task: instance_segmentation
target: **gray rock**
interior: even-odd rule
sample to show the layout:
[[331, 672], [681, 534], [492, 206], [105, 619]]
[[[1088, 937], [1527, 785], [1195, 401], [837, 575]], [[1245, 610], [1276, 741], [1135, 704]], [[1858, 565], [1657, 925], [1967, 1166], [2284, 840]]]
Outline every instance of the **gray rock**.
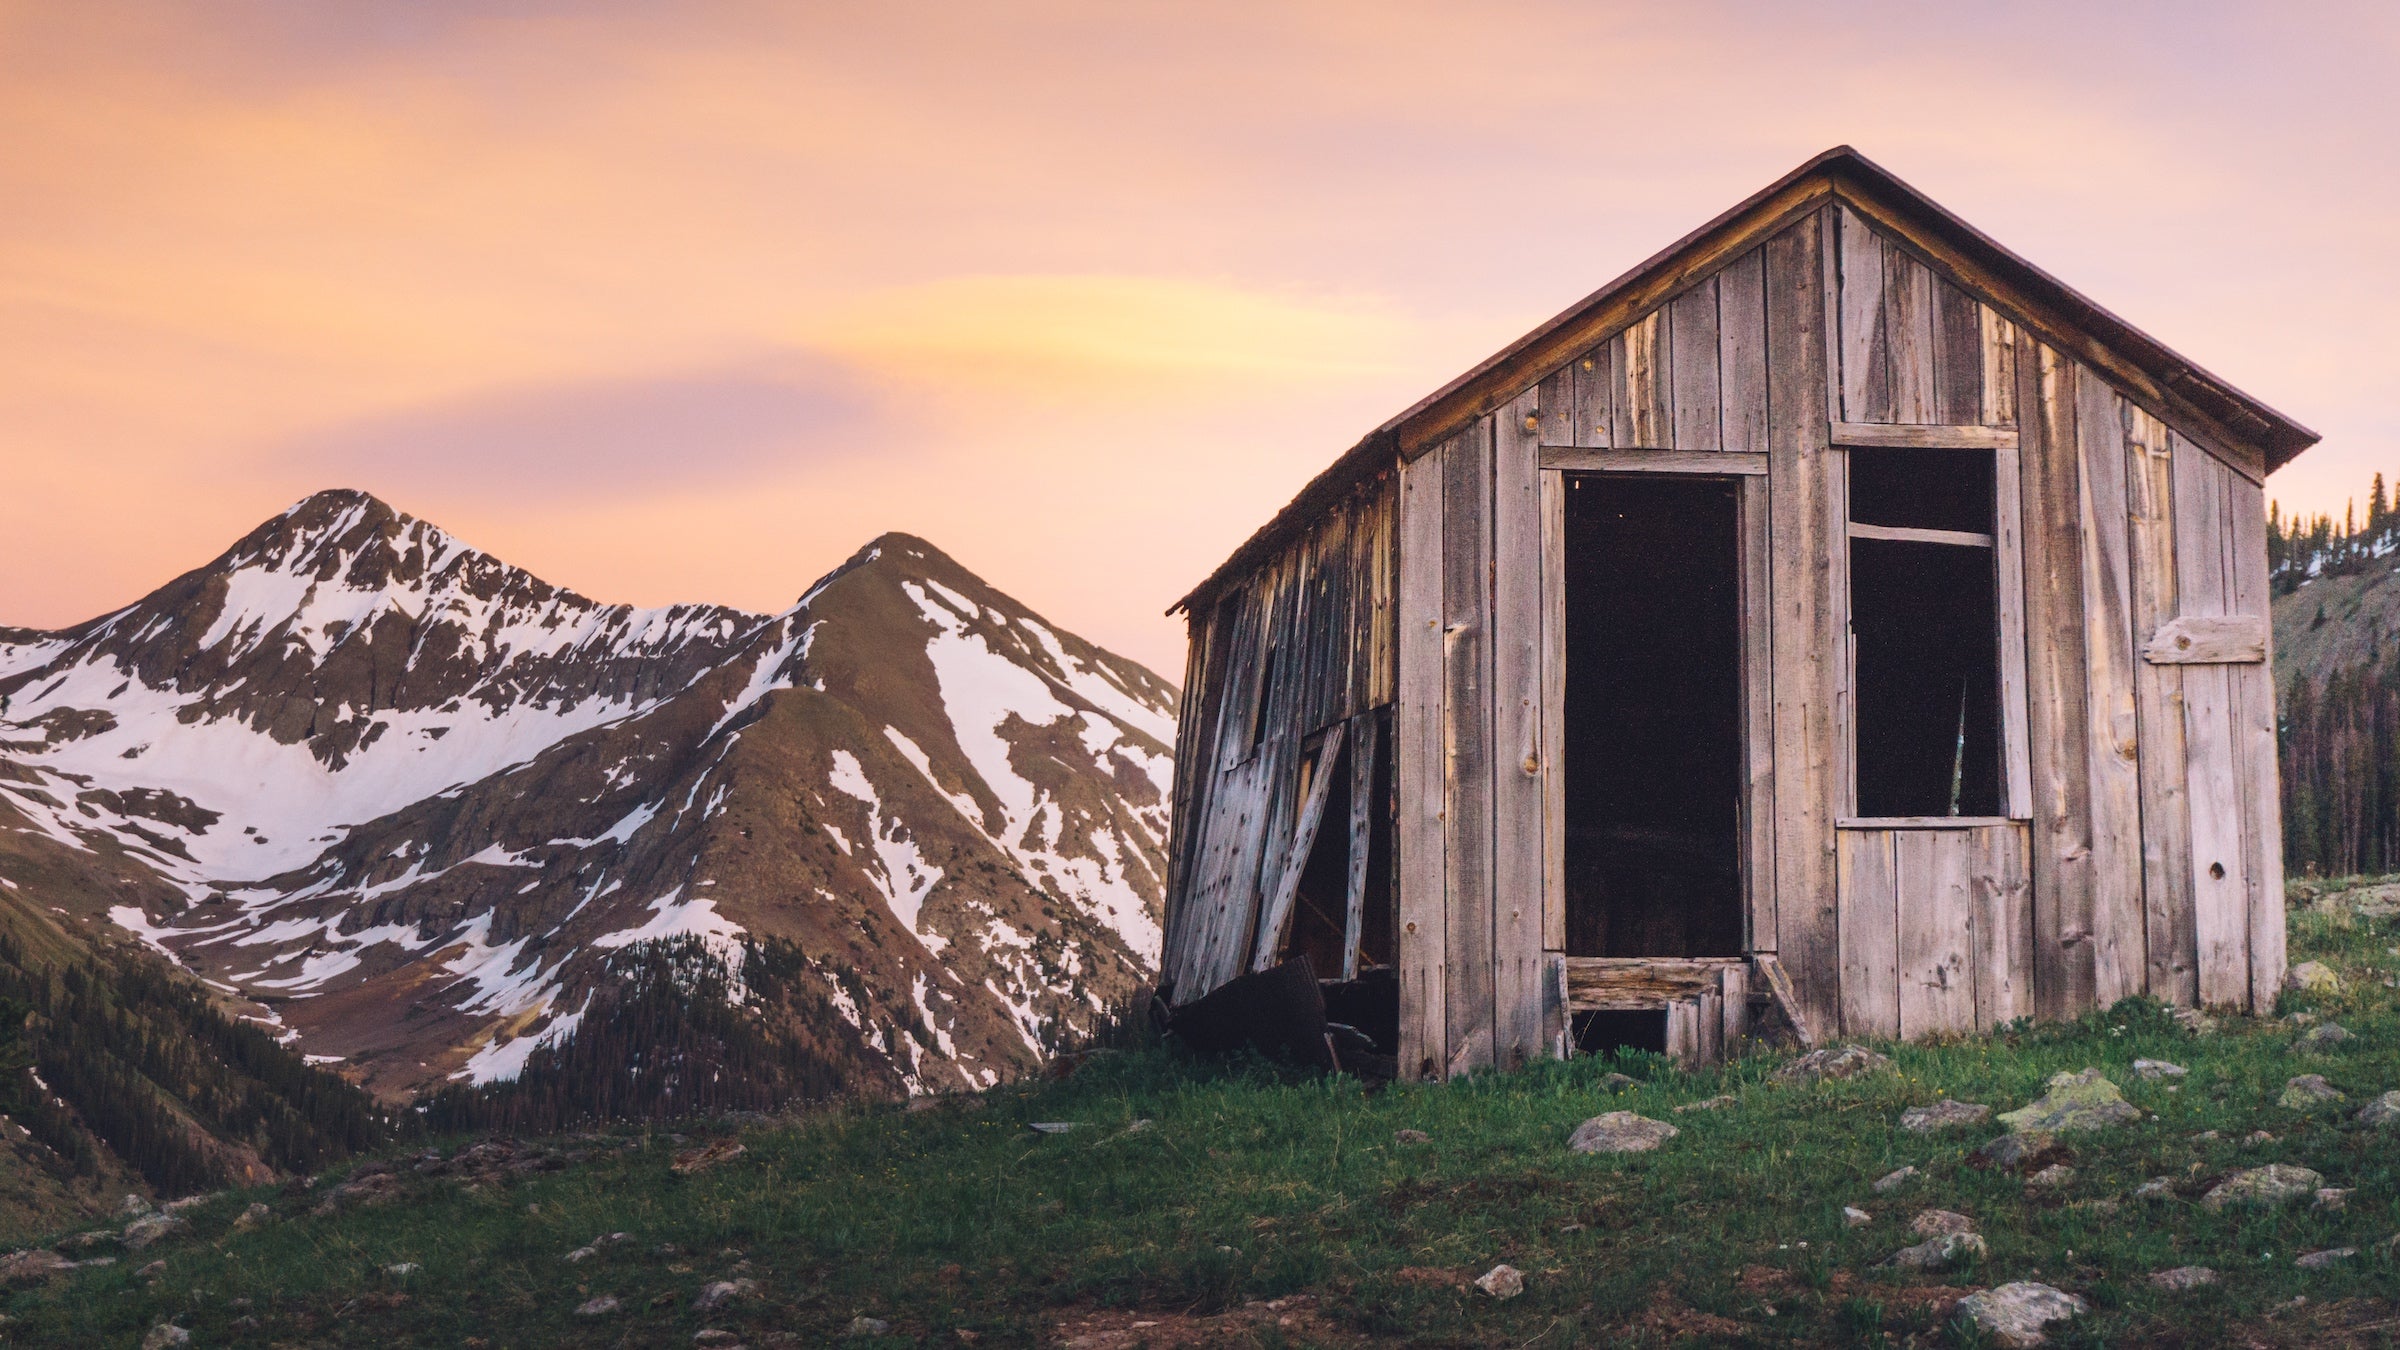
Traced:
[[1865, 1226], [1872, 1223], [1873, 1217], [1870, 1213], [1853, 1206], [1845, 1206], [1842, 1211], [1844, 1226], [1850, 1228]]
[[2044, 1095], [2021, 1109], [2000, 1114], [1997, 1120], [2017, 1131], [2069, 1132], [2096, 1129], [2141, 1120], [2142, 1112], [2124, 1099], [2120, 1090], [2095, 1067], [2076, 1073], [2058, 1073], [2049, 1080]]
[[1601, 1078], [1598, 1085], [1603, 1089], [1611, 1092], [1618, 1091], [1635, 1086], [1638, 1080], [1620, 1072], [1610, 1072]]
[[2292, 1077], [2278, 1099], [2279, 1106], [2288, 1109], [2310, 1111], [2339, 1105], [2347, 1100], [2345, 1095], [2330, 1085], [2324, 1077], [2312, 1074]]
[[1899, 1123], [1901, 1128], [1915, 1132], [1929, 1132], [1946, 1128], [1982, 1123], [1992, 1115], [1989, 1105], [1964, 1102], [1946, 1098], [1931, 1104], [1909, 1108], [1902, 1113]]
[[188, 1346], [191, 1342], [191, 1335], [189, 1331], [170, 1322], [156, 1325], [145, 1336], [140, 1344], [142, 1350], [170, 1350], [174, 1347]]
[[1738, 1099], [1733, 1094], [1725, 1094], [1673, 1107], [1673, 1111], [1678, 1114], [1704, 1111], [1713, 1111], [1734, 1105]]
[[2131, 1193], [2134, 1199], [2148, 1201], [2172, 1199], [2174, 1194], [2173, 1183], [2170, 1178], [2160, 1177], [2146, 1180]]
[[1425, 1132], [1413, 1129], [1401, 1129], [1395, 1132], [1395, 1142], [1399, 1144], [1416, 1144], [1427, 1143], [1431, 1141], [1431, 1136]]
[[149, 1262], [135, 1271], [135, 1277], [145, 1281], [154, 1279], [165, 1272], [167, 1268], [167, 1263], [163, 1258]]
[[1568, 1148], [1577, 1153], [1626, 1153], [1650, 1151], [1681, 1133], [1676, 1127], [1626, 1111], [1614, 1111], [1588, 1119], [1575, 1129], [1568, 1142]]
[[1824, 1080], [1840, 1080], [1891, 1069], [1894, 1063], [1889, 1057], [1856, 1044], [1812, 1050], [1778, 1069], [1772, 1075], [1776, 1081], [1787, 1083], [1812, 1083]]
[[1499, 1300], [1511, 1299], [1521, 1294], [1524, 1288], [1523, 1274], [1511, 1265], [1503, 1263], [1495, 1266], [1474, 1282], [1476, 1287], [1487, 1295]]
[[406, 1279], [422, 1271], [422, 1264], [414, 1262], [400, 1262], [385, 1266], [385, 1272], [389, 1275], [402, 1279]]
[[1888, 1194], [1897, 1190], [1920, 1174], [1914, 1165], [1902, 1167], [1887, 1174], [1873, 1183], [1872, 1190], [1878, 1194]]
[[73, 1268], [76, 1263], [57, 1253], [46, 1249], [32, 1249], [10, 1253], [0, 1259], [0, 1286], [33, 1283]]
[[254, 1202], [246, 1206], [233, 1223], [233, 1228], [239, 1231], [245, 1231], [259, 1227], [271, 1219], [273, 1213], [268, 1206], [261, 1202]]
[[1028, 1127], [1036, 1132], [1046, 1134], [1063, 1134], [1078, 1128], [1080, 1122], [1058, 1121], [1054, 1122], [1031, 1122]]
[[578, 1317], [598, 1317], [613, 1314], [621, 1308], [620, 1302], [615, 1296], [602, 1295], [593, 1298], [578, 1306], [574, 1311]]
[[2400, 1123], [2400, 1089], [2383, 1093], [2360, 1110], [2353, 1118], [2358, 1124], [2374, 1127], [2387, 1127]]
[[1929, 1209], [1920, 1212], [1911, 1220], [1910, 1231], [1919, 1238], [1929, 1238], [1973, 1232], [1973, 1222], [1965, 1215], [1943, 1209]]
[[2187, 1075], [2187, 1069], [2169, 1061], [2137, 1057], [2132, 1066], [2137, 1076], [2147, 1080], [2182, 1077]]
[[2357, 1253], [2356, 1247], [2340, 1247], [2304, 1253], [2295, 1259], [2295, 1265], [2301, 1269], [2314, 1270], [2326, 1269], [2355, 1257]]
[[754, 1280], [743, 1278], [734, 1280], [713, 1282], [705, 1286], [695, 1298], [692, 1306], [699, 1311], [711, 1311], [737, 1301], [754, 1297], [758, 1287]]
[[891, 1329], [890, 1323], [883, 1319], [862, 1315], [853, 1318], [845, 1334], [851, 1337], [882, 1336], [889, 1334]]
[[2203, 1207], [2215, 1212], [2233, 1205], [2268, 1207], [2283, 1204], [2314, 1194], [2325, 1182], [2321, 1174], [2305, 1167], [2276, 1163], [2257, 1168], [2240, 1170], [2231, 1174], [2206, 1193], [2201, 1200]]
[[189, 1221], [179, 1216], [161, 1213], [151, 1213], [135, 1220], [122, 1231], [122, 1241], [129, 1250], [140, 1250], [160, 1240], [183, 1233], [190, 1228]]
[[2242, 1142], [2247, 1146], [2259, 1146], [2277, 1143], [2277, 1136], [2265, 1130], [2257, 1130], [2244, 1137]]
[[2015, 1131], [1994, 1139], [1970, 1153], [1968, 1161], [1973, 1165], [1991, 1170], [2032, 1172], [2052, 1163], [2069, 1160], [2071, 1153], [2050, 1132], [2038, 1131]]
[[2197, 1036], [2214, 1035], [2221, 1025], [2218, 1019], [2198, 1009], [2181, 1007], [2170, 1010], [2171, 1019], [2184, 1031]]
[[2345, 1212], [2349, 1198], [2354, 1192], [2354, 1188], [2320, 1187], [2315, 1193], [2312, 1209], [2325, 1212]]
[[2074, 1168], [2062, 1163], [2054, 1163], [2040, 1169], [2027, 1178], [2026, 1184], [2029, 1190], [2052, 1190], [2061, 1188], [2070, 1183], [2074, 1176]]
[[2353, 1038], [2353, 1034], [2337, 1023], [2327, 1023], [2311, 1028], [2295, 1040], [2292, 1047], [2294, 1053], [2317, 1054], [2326, 1053]]
[[1882, 1264], [1890, 1267], [1927, 1271], [1945, 1270], [1969, 1257], [1980, 1257], [1988, 1251], [1984, 1239], [1972, 1232], [1942, 1234], [1896, 1252]]
[[93, 1230], [70, 1235], [52, 1244], [53, 1249], [65, 1252], [82, 1252], [101, 1247], [111, 1247], [119, 1245], [121, 1238], [119, 1233], [113, 1230]]
[[2172, 1292], [2183, 1292], [2218, 1283], [2218, 1272], [2203, 1266], [2185, 1266], [2157, 1272], [2148, 1277], [2148, 1282], [2152, 1287]]
[[126, 1194], [116, 1210], [118, 1217], [126, 1219], [137, 1218], [152, 1213], [153, 1207], [149, 1201], [136, 1194]]
[[2088, 1305], [2079, 1297], [2037, 1282], [2017, 1281], [1971, 1295], [1958, 1302], [1957, 1313], [2001, 1345], [2019, 1349], [2046, 1344], [2045, 1326], [2053, 1322], [2069, 1319], [2086, 1311]]
[[580, 1263], [597, 1255], [596, 1248], [588, 1245], [571, 1251], [565, 1254], [561, 1259], [569, 1263]]
[[2289, 967], [2284, 982], [2285, 989], [2290, 992], [2313, 995], [2331, 995], [2340, 992], [2341, 984], [2337, 973], [2320, 962], [2308, 961]]

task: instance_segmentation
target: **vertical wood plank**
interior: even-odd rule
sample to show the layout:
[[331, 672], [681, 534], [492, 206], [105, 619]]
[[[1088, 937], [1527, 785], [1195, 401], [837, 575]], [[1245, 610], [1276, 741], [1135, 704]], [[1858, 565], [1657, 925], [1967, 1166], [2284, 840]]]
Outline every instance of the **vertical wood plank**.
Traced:
[[1262, 972], [1273, 966], [1280, 955], [1296, 900], [1298, 884], [1319, 831], [1334, 780], [1346, 728], [1338, 723], [1320, 742], [1298, 788], [1299, 805], [1291, 838], [1280, 850], [1283, 858], [1261, 916], [1250, 961], [1251, 972]]
[[1984, 425], [2010, 427], [2018, 425], [2018, 364], [2023, 333], [1989, 306], [1977, 305], [1983, 367], [1979, 421]]
[[1575, 363], [1571, 362], [1540, 382], [1535, 400], [1540, 420], [1539, 443], [1548, 445], [1571, 446], [1575, 444], [1576, 403], [1575, 384]]
[[1899, 982], [1898, 1011], [1900, 1035], [1912, 1039], [1933, 1035], [1964, 1034], [1973, 1029], [1975, 997], [1973, 985], [1973, 899], [1970, 883], [1970, 853], [1980, 829], [1894, 831], [1893, 860], [1897, 906]]
[[1767, 443], [1767, 356], [1763, 249], [1753, 249], [1726, 266], [1717, 277], [1719, 326], [1720, 418], [1722, 448], [1734, 451], [1764, 453]]
[[[2173, 667], [2182, 695], [2182, 743], [2188, 775], [2188, 833], [2185, 873], [2190, 888], [2187, 927], [2177, 935], [2190, 944], [2195, 975], [2181, 995], [2160, 994], [2179, 1003], [2244, 1008], [2249, 998], [2247, 855], [2244, 845], [2240, 746], [2231, 667], [2212, 665]], [[2230, 523], [2223, 518], [2224, 499], [2217, 468], [2205, 453], [2144, 417], [2145, 428], [2165, 449], [2172, 481], [2176, 616], [2211, 616], [2231, 613], [2232, 589], [2226, 546]]]
[[[2190, 1007], [2197, 998], [2186, 714], [2183, 668], [2136, 660], [2134, 667], [2138, 734], [2147, 991], [2169, 1003]], [[2132, 629], [2137, 644], [2179, 612], [2173, 468], [2165, 425], [2120, 399], [2120, 419], [2125, 433]], [[2218, 551], [2209, 549], [2212, 568]]]
[[1543, 618], [1542, 627], [1541, 763], [1544, 831], [1543, 900], [1543, 949], [1563, 953], [1566, 947], [1564, 849], [1565, 548], [1565, 474], [1543, 470], [1540, 481], [1541, 501]]
[[2000, 647], [2000, 682], [2006, 814], [2017, 819], [2031, 819], [2033, 811], [2027, 656], [2026, 569], [2022, 491], [2021, 447], [2011, 446], [1994, 452], [1994, 555]]
[[1834, 816], [1834, 664], [1839, 645], [1830, 569], [1836, 526], [1829, 488], [1828, 318], [1823, 251], [1824, 212], [1798, 221], [1764, 245], [1768, 311], [1770, 573], [1772, 617], [1776, 949], [1807, 1021], [1817, 1030], [1840, 1026], [1840, 982]]
[[1845, 1036], [1898, 1037], [1900, 1030], [1897, 869], [1892, 831], [1845, 829], [1838, 836], [1839, 876], [1840, 1025]]
[[1845, 206], [1833, 208], [1837, 222], [1839, 279], [1838, 358], [1841, 420], [1860, 422], [1890, 422], [1893, 411], [1886, 330], [1882, 241], [1859, 216]]
[[1542, 739], [1544, 595], [1539, 417], [1531, 390], [1507, 405], [1497, 416], [1491, 569], [1493, 592], [1491, 619], [1493, 749], [1490, 757], [1494, 839], [1492, 849], [1494, 1063], [1513, 1068], [1544, 1054], [1542, 986], [1546, 826]]
[[2027, 839], [2027, 865], [2031, 883], [2032, 961], [2027, 1011], [2046, 1019], [2060, 1019], [2092, 1002], [2093, 974], [2091, 942], [2092, 872], [2081, 494], [2076, 422], [2074, 365], [2052, 348], [2028, 342], [2018, 351], [2017, 380], [2025, 550], [2029, 755], [2033, 786], [2033, 821]]
[[1620, 379], [1611, 393], [1616, 402], [1613, 443], [1619, 448], [1672, 448], [1673, 403], [1670, 320], [1662, 307], [1632, 324], [1611, 343]]
[[2082, 488], [2086, 654], [2089, 665], [2088, 717], [2094, 887], [2092, 923], [2094, 978], [2092, 1006], [2105, 1007], [2140, 990], [2145, 972], [2139, 731], [2136, 696], [2125, 444], [2117, 394], [2092, 371], [2077, 367], [2077, 442]]
[[1739, 483], [1741, 656], [1744, 764], [1744, 790], [1741, 804], [1742, 872], [1746, 901], [1744, 951], [1776, 951], [1779, 931], [1776, 892], [1776, 828], [1773, 642], [1773, 611], [1770, 592], [1770, 497], [1768, 477], [1747, 474]]
[[1673, 422], [1672, 445], [1678, 450], [1714, 451], [1723, 447], [1720, 423], [1720, 355], [1719, 284], [1713, 276], [1670, 302], [1667, 329], [1672, 344], [1671, 397]]
[[1447, 878], [1448, 1035], [1450, 1054], [1445, 1073], [1490, 1067], [1494, 1063], [1493, 798], [1492, 637], [1491, 633], [1492, 517], [1495, 417], [1486, 414], [1444, 458], [1444, 781]]
[[1695, 1002], [1697, 1020], [1698, 1062], [1705, 1064], [1721, 1063], [1724, 1059], [1722, 997], [1720, 988], [1704, 988]]
[[1884, 243], [1884, 288], [1891, 404], [1889, 421], [1920, 425], [1932, 420], [1934, 409], [1934, 379], [1933, 278], [1930, 270], [1887, 239]]
[[2030, 998], [2032, 918], [2031, 891], [2026, 852], [2029, 826], [2013, 823], [2009, 826], [1971, 831], [1968, 861], [1972, 930], [1971, 969], [1974, 992], [1974, 1026], [1986, 1033], [2032, 1012]]
[[1939, 277], [1932, 277], [1932, 421], [1947, 425], [1969, 425], [1981, 423], [1984, 413], [1983, 385], [1985, 362], [1982, 306], [1957, 287]]
[[1665, 1053], [1672, 1062], [1684, 1068], [1697, 1064], [1699, 1051], [1697, 1010], [1694, 1000], [1682, 999], [1669, 1002], [1666, 1008]]
[[1377, 716], [1371, 711], [1359, 714], [1350, 722], [1349, 840], [1342, 979], [1355, 980], [1358, 976], [1360, 950], [1367, 899], [1374, 802], [1374, 785], [1378, 751]]
[[1612, 368], [1610, 354], [1613, 342], [1594, 349], [1570, 364], [1575, 377], [1575, 445], [1584, 448], [1608, 448], [1612, 443], [1612, 423], [1614, 412]]
[[1438, 1078], [1447, 1064], [1446, 841], [1443, 818], [1444, 710], [1444, 463], [1460, 443], [1458, 437], [1399, 469], [1398, 616], [1394, 769], [1397, 801], [1398, 955], [1401, 979], [1400, 1040], [1401, 1076], [1412, 1079]]
[[1719, 1038], [1724, 1058], [1730, 1059], [1738, 1055], [1749, 1035], [1748, 1007], [1749, 1001], [1749, 984], [1746, 966], [1726, 967], [1721, 977], [1720, 1001], [1722, 1022]]
[[[2238, 720], [2246, 866], [2250, 1011], [2257, 1015], [2271, 1012], [2286, 969], [2286, 923], [2271, 624], [2265, 662], [2235, 668], [2233, 679]], [[2262, 487], [2228, 471], [2221, 471], [2233, 612], [2266, 619], [2269, 614], [2265, 506]]]

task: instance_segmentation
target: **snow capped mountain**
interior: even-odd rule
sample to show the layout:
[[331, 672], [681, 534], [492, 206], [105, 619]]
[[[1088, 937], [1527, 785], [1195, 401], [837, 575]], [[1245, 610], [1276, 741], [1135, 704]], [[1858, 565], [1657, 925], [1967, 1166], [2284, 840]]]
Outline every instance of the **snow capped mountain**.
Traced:
[[805, 988], [778, 997], [789, 1034], [867, 1089], [914, 1092], [990, 1084], [1024, 1070], [1130, 1007], [1157, 960], [1175, 691], [1152, 673], [1056, 630], [919, 539], [885, 535], [775, 616], [709, 606], [607, 607], [539, 581], [361, 493], [322, 492], [261, 526], [217, 560], [119, 612], [55, 634], [0, 629], [0, 897], [137, 932], [321, 1057], [387, 1095], [510, 1078], [610, 998], [608, 956], [669, 938], [702, 945], [735, 968], [763, 943], [790, 953]]

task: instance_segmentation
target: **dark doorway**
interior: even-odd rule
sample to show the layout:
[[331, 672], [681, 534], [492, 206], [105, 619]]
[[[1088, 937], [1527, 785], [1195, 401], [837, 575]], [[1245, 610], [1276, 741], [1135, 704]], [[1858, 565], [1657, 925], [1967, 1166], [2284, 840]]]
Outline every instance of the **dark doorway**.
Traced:
[[[1326, 770], [1333, 774], [1323, 813], [1299, 880], [1284, 956], [1307, 956], [1322, 979], [1327, 1019], [1358, 1030], [1382, 1054], [1397, 1054], [1398, 985], [1393, 956], [1397, 901], [1392, 843], [1395, 816], [1388, 716], [1379, 711], [1353, 720], [1340, 752]], [[1361, 924], [1356, 954], [1346, 959], [1345, 951], [1350, 889], [1355, 881], [1362, 891]], [[1355, 978], [1342, 980], [1346, 968], [1355, 970]]]
[[1565, 498], [1565, 840], [1567, 949], [1570, 956], [1741, 956], [1739, 808], [1741, 782], [1737, 484], [1723, 479], [1584, 474], [1568, 476]]

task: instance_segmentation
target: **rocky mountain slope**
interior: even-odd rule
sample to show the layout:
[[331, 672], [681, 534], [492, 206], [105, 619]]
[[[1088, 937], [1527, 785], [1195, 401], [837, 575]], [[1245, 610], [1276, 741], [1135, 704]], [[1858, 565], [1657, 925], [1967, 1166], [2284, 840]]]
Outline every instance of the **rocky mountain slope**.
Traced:
[[[779, 613], [602, 605], [549, 585], [364, 494], [326, 491], [260, 526], [219, 558], [121, 611], [57, 633], [0, 631], [0, 888], [85, 926], [113, 924], [164, 950], [305, 1052], [391, 1099], [450, 1084], [505, 1082], [612, 1005], [628, 954], [696, 952], [717, 970], [726, 997], [858, 1091], [912, 1093], [987, 1085], [1022, 1072], [1130, 1008], [1157, 960], [1175, 690], [1150, 672], [1055, 629], [921, 540], [887, 534]], [[775, 989], [748, 987], [744, 968], [774, 973]]]

